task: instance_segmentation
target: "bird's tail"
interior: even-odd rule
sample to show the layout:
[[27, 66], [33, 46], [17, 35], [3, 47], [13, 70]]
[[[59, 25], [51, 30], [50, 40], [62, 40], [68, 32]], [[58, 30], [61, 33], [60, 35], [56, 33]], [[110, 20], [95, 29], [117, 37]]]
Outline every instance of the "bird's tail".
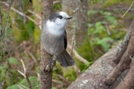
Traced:
[[75, 63], [74, 59], [70, 56], [66, 50], [64, 50], [60, 55], [59, 54], [57, 59], [61, 65], [62, 66], [64, 67], [73, 66]]

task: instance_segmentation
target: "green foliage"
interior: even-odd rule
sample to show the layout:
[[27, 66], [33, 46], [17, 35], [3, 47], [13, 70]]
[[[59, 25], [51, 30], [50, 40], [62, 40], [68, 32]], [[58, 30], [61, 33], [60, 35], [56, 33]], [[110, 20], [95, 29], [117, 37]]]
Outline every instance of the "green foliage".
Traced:
[[[21, 81], [16, 84], [10, 86], [5, 89], [20, 89], [21, 86], [23, 89], [27, 89], [29, 85], [28, 84], [26, 80], [27, 79], [22, 79]], [[33, 89], [38, 89], [39, 87], [39, 83], [38, 78], [34, 76], [30, 76], [29, 78], [32, 88]]]
[[107, 0], [104, 5], [105, 6], [110, 6], [121, 2], [123, 0]]
[[35, 27], [34, 34], [34, 43], [38, 44], [40, 41], [40, 29], [37, 27]]
[[12, 85], [6, 88], [7, 89], [20, 89], [17, 84], [13, 84], [15, 85]]
[[5, 78], [6, 70], [8, 70], [8, 66], [6, 62], [6, 64], [2, 66], [0, 66], [0, 76], [1, 74], [0, 81], [1, 81]]
[[119, 25], [118, 24], [118, 22], [115, 16], [113, 16], [110, 12], [100, 11], [101, 14], [105, 16], [104, 17], [106, 20], [107, 21], [111, 24], [113, 24], [115, 26]]
[[8, 60], [10, 65], [11, 64], [17, 65], [18, 64], [18, 60], [16, 58], [12, 57], [11, 56]]
[[66, 79], [70, 81], [74, 81], [76, 79], [77, 75], [73, 68], [71, 67], [67, 67], [69, 68], [64, 68], [62, 69], [63, 73], [63, 75]]
[[53, 8], [56, 10], [60, 10], [62, 6], [61, 3], [57, 3], [53, 5]]
[[82, 73], [86, 71], [89, 66], [94, 62], [92, 61], [90, 62], [89, 62], [85, 64], [84, 65], [84, 66], [81, 72], [82, 72]]
[[77, 48], [78, 53], [80, 53], [80, 55], [89, 61], [92, 61], [93, 60], [93, 56], [94, 52], [89, 41], [88, 35], [87, 37], [86, 35], [84, 42], [81, 46]]
[[94, 39], [94, 42], [96, 42], [96, 44], [101, 46], [102, 47], [104, 51], [108, 51], [108, 50], [111, 46], [112, 45], [107, 42], [113, 42], [113, 39], [109, 37], [104, 37], [106, 38], [98, 39], [99, 38]]
[[90, 38], [90, 41], [92, 46], [96, 46], [95, 49], [98, 45], [98, 49], [100, 46], [104, 52], [108, 51], [108, 49], [112, 46], [111, 42], [112, 44], [115, 40], [116, 42], [117, 37], [116, 35], [117, 33], [121, 35], [120, 36], [119, 38], [120, 40], [123, 36], [122, 32], [118, 30], [113, 30], [118, 26], [118, 22], [115, 16], [112, 15], [112, 13], [104, 11], [100, 10], [102, 11], [93, 11], [89, 12], [89, 15], [93, 15], [98, 14], [98, 13], [104, 17], [104, 18], [101, 22], [101, 20], [96, 22], [95, 24], [89, 24], [88, 27], [89, 25], [88, 30], [88, 34]]
[[[21, 42], [21, 41], [30, 39], [31, 36], [33, 36], [34, 29], [34, 25], [33, 22], [29, 21], [26, 23], [22, 22], [21, 20], [17, 20], [20, 25], [18, 25], [18, 26], [13, 24], [14, 26], [13, 27], [14, 31], [13, 29], [12, 32], [13, 36], [16, 41]], [[17, 28], [17, 29], [16, 30], [16, 28]]]
[[[17, 81], [20, 77], [19, 74], [16, 69], [11, 69], [10, 65], [11, 66], [12, 63], [14, 64], [18, 63], [17, 62], [15, 58], [9, 58], [9, 59], [11, 63], [11, 64], [7, 61], [3, 66], [0, 66], [0, 77], [1, 75], [0, 80], [1, 82], [5, 82], [5, 85], [3, 86], [4, 88], [13, 84], [17, 82]], [[13, 62], [13, 61], [14, 61], [15, 62]], [[17, 76], [17, 77], [16, 78], [16, 76]]]

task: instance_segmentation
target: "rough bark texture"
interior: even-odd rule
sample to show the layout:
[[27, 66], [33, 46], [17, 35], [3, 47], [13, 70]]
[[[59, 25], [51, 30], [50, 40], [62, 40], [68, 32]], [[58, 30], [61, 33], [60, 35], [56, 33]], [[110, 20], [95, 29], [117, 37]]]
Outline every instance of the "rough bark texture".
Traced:
[[131, 58], [129, 57], [133, 57], [134, 53], [134, 35], [133, 37], [134, 33], [134, 22], [133, 22], [130, 27], [131, 32], [130, 37], [132, 38], [130, 38], [128, 46], [126, 50], [125, 51], [125, 52], [121, 58], [120, 62], [119, 63], [109, 75], [108, 75], [105, 83], [108, 85], [111, 85], [123, 71], [128, 68], [131, 62]]
[[[40, 77], [40, 89], [51, 89], [52, 85], [52, 69], [48, 72], [45, 71], [46, 65], [48, 65], [48, 64], [50, 60], [51, 55], [44, 50], [42, 46], [42, 42], [41, 44], [41, 53], [40, 68], [40, 72], [41, 70]], [[53, 8], [53, 0], [42, 0], [42, 25], [45, 20], [46, 19], [52, 14]]]
[[124, 39], [121, 44], [120, 49], [118, 49], [118, 51], [115, 57], [115, 58], [114, 62], [118, 64], [121, 59], [122, 56], [127, 48], [128, 44], [132, 31], [132, 27], [130, 26], [129, 30], [125, 36]]
[[103, 83], [108, 73], [109, 74], [111, 72], [116, 65], [113, 61], [114, 59], [113, 57], [116, 55], [117, 49], [119, 45], [117, 46], [116, 47], [112, 49], [97, 60], [94, 63], [94, 64], [89, 67], [85, 72], [78, 77], [76, 81], [71, 84], [68, 88], [69, 89], [115, 89], [110, 87], [109, 87], [104, 84]]
[[[116, 89], [130, 89], [134, 89], [134, 61], [134, 57], [133, 57], [131, 66], [129, 71], [125, 78], [123, 80]], [[133, 87], [133, 88], [132, 88], [132, 87]]]
[[80, 46], [84, 41], [83, 39], [84, 39], [87, 33], [86, 25], [87, 23], [87, 11], [88, 5], [87, 0], [62, 0], [62, 10], [68, 13], [68, 14], [73, 16], [73, 17], [72, 21], [71, 19], [69, 24], [68, 26], [70, 27], [67, 27], [71, 29], [67, 30], [69, 42], [68, 40], [69, 43], [73, 42], [71, 40], [73, 35], [77, 35], [75, 36], [76, 42], [76, 46]]

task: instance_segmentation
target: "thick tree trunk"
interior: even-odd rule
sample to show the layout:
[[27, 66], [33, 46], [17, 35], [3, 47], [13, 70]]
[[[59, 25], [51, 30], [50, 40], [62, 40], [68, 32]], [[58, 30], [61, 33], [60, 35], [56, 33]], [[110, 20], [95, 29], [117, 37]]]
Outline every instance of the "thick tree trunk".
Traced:
[[[130, 69], [128, 73], [121, 83], [120, 83], [116, 89], [130, 89], [134, 89], [134, 57], [133, 56], [132, 63]], [[133, 88], [132, 88], [132, 87], [133, 87]]]
[[[42, 42], [41, 45], [41, 53], [40, 68], [40, 72], [41, 70], [40, 77], [40, 89], [51, 89], [52, 85], [52, 69], [48, 72], [49, 71], [45, 71], [46, 66], [49, 64], [51, 55], [44, 50], [42, 46]], [[43, 24], [45, 20], [46, 19], [52, 14], [53, 8], [53, 0], [42, 0], [42, 26], [43, 28]]]
[[112, 49], [97, 60], [82, 74], [76, 79], [76, 81], [71, 84], [68, 88], [69, 89], [115, 89], [107, 86], [103, 83], [106, 77], [113, 69], [116, 65], [113, 61], [114, 60], [114, 56], [115, 56], [119, 45], [118, 45]]

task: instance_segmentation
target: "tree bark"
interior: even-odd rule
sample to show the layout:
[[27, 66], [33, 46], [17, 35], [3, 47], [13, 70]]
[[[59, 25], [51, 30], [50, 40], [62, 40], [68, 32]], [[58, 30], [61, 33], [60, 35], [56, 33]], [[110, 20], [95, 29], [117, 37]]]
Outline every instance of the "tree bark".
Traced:
[[133, 56], [132, 63], [130, 69], [128, 73], [121, 83], [120, 83], [116, 89], [134, 89], [132, 88], [134, 85], [134, 58]]
[[113, 88], [112, 88], [108, 86], [107, 86], [103, 83], [106, 77], [113, 69], [116, 65], [117, 64], [113, 62], [114, 58], [112, 58], [116, 55], [118, 47], [120, 44], [118, 45], [105, 54], [97, 60], [82, 74], [79, 76], [78, 77], [75, 82], [74, 82], [66, 89], [115, 89]]
[[[40, 68], [40, 73], [41, 71], [40, 76], [40, 89], [51, 89], [52, 85], [52, 68], [49, 72], [47, 71], [46, 73], [45, 69], [46, 67], [49, 63], [51, 55], [45, 51], [43, 47], [42, 46], [42, 42], [41, 45], [41, 53]], [[52, 13], [53, 9], [53, 0], [42, 0], [42, 27], [43, 29], [43, 24], [46, 18], [47, 20], [48, 18]]]
[[114, 62], [118, 64], [120, 62], [121, 58], [122, 57], [124, 53], [127, 48], [130, 38], [132, 31], [132, 27], [130, 26], [129, 30], [125, 36], [121, 44], [120, 49], [118, 49], [118, 51], [115, 57], [115, 58]]
[[68, 29], [70, 30], [67, 30], [68, 36], [69, 41], [67, 42], [72, 43], [72, 39], [74, 35], [75, 36], [73, 40], [75, 39], [76, 43], [75, 41], [77, 47], [78, 47], [84, 42], [83, 38], [84, 39], [87, 33], [87, 26], [86, 28], [87, 20], [87, 12], [88, 4], [87, 0], [62, 0], [62, 10], [68, 13], [68, 14], [73, 16], [73, 17], [72, 21], [71, 19], [68, 25]]

